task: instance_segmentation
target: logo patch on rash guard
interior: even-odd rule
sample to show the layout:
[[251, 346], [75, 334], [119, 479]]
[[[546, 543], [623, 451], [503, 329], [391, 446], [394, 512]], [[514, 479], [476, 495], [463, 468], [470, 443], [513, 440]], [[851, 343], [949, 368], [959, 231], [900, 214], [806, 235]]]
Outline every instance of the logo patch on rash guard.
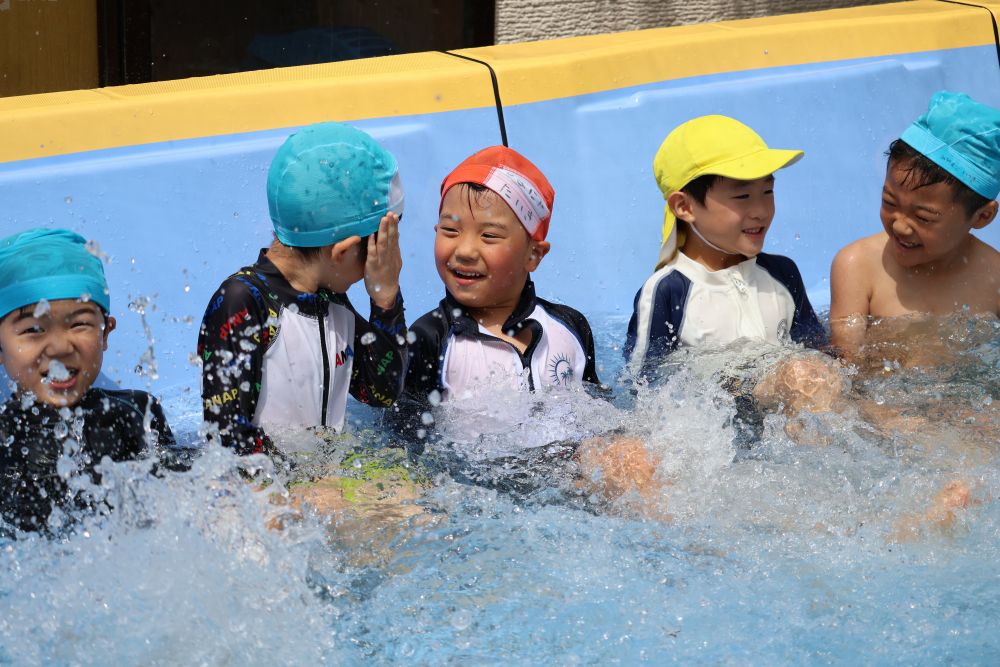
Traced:
[[335, 356], [335, 363], [337, 367], [344, 365], [348, 359], [354, 356], [354, 352], [350, 345], [347, 345], [344, 350], [338, 352]]
[[572, 383], [574, 375], [573, 368], [568, 357], [564, 354], [559, 354], [548, 359], [547, 367], [551, 384], [562, 386], [568, 386]]

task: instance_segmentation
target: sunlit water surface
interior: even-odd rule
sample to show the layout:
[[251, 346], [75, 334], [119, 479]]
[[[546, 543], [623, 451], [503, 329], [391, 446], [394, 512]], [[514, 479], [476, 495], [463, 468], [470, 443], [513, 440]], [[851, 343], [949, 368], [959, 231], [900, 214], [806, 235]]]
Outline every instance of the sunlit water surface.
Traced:
[[[850, 377], [858, 402], [894, 407], [916, 421], [870, 423], [849, 403], [842, 412], [804, 417], [803, 444], [786, 436], [784, 416], [767, 417], [758, 444], [738, 447], [733, 397], [719, 387], [720, 376], [758, 374], [782, 352], [745, 347], [689, 360], [662, 388], [618, 389], [612, 403], [579, 393], [492, 398], [435, 411], [436, 426], [459, 442], [430, 444], [422, 461], [404, 463], [429, 484], [403, 518], [376, 510], [359, 522], [297, 515], [294, 508], [270, 502], [289, 479], [282, 471], [264, 492], [242, 480], [230, 452], [210, 448], [188, 472], [151, 479], [140, 462], [109, 467], [101, 490], [118, 509], [107, 520], [85, 520], [74, 535], [54, 542], [36, 538], [0, 544], [0, 664], [272, 665], [277, 664], [802, 664], [996, 664], [1000, 657], [1000, 503], [1000, 480], [991, 404], [1000, 381], [1000, 339], [993, 322], [979, 322], [945, 370], [905, 369], [886, 357], [884, 371], [873, 381]], [[628, 497], [608, 504], [580, 489], [572, 463], [541, 462], [547, 442], [576, 440], [615, 429], [641, 436], [663, 460], [657, 472], [665, 490], [651, 501]], [[954, 479], [966, 480], [976, 500], [948, 522], [918, 520], [942, 487]], [[595, 322], [603, 379], [618, 375], [623, 320]], [[166, 397], [174, 427], [183, 442], [197, 442], [198, 399], [188, 394]], [[322, 468], [325, 456], [340, 460], [356, 441], [341, 439], [332, 445], [302, 437], [297, 471]], [[354, 421], [371, 425], [370, 413], [354, 407]], [[280, 519], [284, 530], [265, 527]]]

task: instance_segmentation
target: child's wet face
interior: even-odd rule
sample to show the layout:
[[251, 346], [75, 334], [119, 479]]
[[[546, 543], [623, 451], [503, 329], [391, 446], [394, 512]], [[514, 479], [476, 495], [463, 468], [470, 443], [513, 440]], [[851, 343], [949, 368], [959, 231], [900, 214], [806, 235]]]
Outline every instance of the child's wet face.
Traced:
[[750, 257], [762, 252], [765, 237], [775, 213], [774, 194], [774, 176], [747, 181], [721, 177], [708, 191], [704, 205], [692, 201], [695, 224], [699, 232], [711, 242], [729, 252]]
[[9, 313], [0, 323], [0, 360], [20, 392], [32, 392], [40, 402], [58, 407], [75, 405], [95, 381], [100, 371], [109, 333], [114, 327], [114, 318], [105, 316], [95, 303], [68, 299], [52, 301], [47, 309], [33, 304]]
[[519, 220], [503, 200], [492, 191], [474, 192], [462, 183], [449, 189], [443, 198], [439, 222], [435, 228], [435, 259], [438, 271], [447, 289], [459, 303], [471, 309], [516, 306], [529, 272], [536, 268], [543, 252], [536, 252], [533, 242]]
[[947, 258], [968, 240], [973, 221], [963, 206], [955, 200], [952, 188], [949, 184], [941, 182], [911, 189], [906, 183], [907, 171], [905, 165], [889, 164], [883, 188], [880, 218], [889, 239], [893, 257], [903, 267], [910, 268]]

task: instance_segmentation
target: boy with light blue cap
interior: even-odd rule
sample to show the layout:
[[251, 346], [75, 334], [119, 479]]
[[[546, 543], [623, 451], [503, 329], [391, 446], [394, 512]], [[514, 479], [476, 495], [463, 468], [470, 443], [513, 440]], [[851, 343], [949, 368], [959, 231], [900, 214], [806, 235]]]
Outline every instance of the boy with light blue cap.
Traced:
[[12, 382], [14, 395], [0, 409], [0, 516], [5, 522], [25, 531], [54, 529], [52, 508], [90, 505], [68, 486], [65, 470], [57, 470], [57, 461], [68, 454], [78, 472], [99, 479], [94, 467], [106, 456], [117, 462], [164, 451], [174, 441], [158, 401], [145, 392], [100, 389], [92, 386], [100, 373], [109, 335], [116, 325], [110, 314], [110, 298], [101, 260], [92, 253], [84, 237], [66, 230], [32, 229], [0, 240], [0, 360]]
[[[201, 326], [198, 348], [203, 363], [202, 388], [205, 419], [222, 443], [244, 454], [273, 451], [272, 436], [279, 431], [317, 426], [343, 429], [348, 392], [360, 401], [377, 407], [392, 406], [402, 387], [407, 335], [398, 280], [402, 264], [398, 241], [398, 222], [402, 213], [403, 193], [395, 157], [364, 132], [334, 121], [307, 126], [289, 137], [279, 149], [268, 171], [267, 198], [276, 239], [261, 251], [256, 263], [229, 276], [211, 297]], [[346, 297], [349, 286], [363, 279], [371, 300], [371, 319], [359, 316]]]
[[981, 104], [964, 94], [941, 91], [932, 96], [928, 109], [890, 146], [880, 214], [884, 231], [846, 246], [835, 257], [831, 270], [832, 301], [830, 314], [833, 343], [849, 358], [858, 356], [865, 344], [870, 318], [891, 318], [919, 314], [943, 316], [959, 312], [1000, 315], [1000, 253], [971, 234], [972, 230], [985, 228], [997, 215], [1000, 190], [1000, 110]]

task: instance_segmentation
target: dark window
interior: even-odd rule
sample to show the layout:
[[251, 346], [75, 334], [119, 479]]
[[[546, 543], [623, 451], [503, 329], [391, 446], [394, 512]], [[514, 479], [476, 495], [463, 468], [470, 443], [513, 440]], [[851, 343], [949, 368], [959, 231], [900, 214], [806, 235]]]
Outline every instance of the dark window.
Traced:
[[215, 3], [202, 0], [99, 0], [98, 19], [101, 85], [112, 85], [156, 81], [270, 68], [311, 64], [422, 51], [455, 49], [493, 44], [495, 4], [494, 0], [281, 0], [247, 0]]

